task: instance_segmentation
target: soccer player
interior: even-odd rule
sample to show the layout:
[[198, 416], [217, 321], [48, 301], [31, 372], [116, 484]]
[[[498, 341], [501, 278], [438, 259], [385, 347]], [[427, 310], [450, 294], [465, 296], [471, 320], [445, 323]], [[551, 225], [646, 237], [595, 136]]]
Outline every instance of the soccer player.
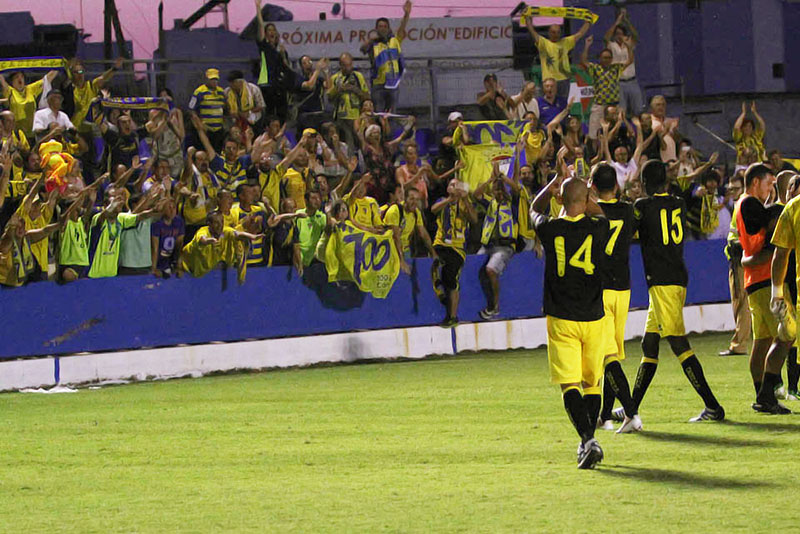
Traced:
[[[789, 188], [789, 194], [793, 197], [786, 205], [778, 220], [771, 242], [775, 247], [771, 268], [772, 293], [771, 298], [771, 310], [780, 317], [797, 305], [797, 280], [791, 280], [791, 271], [794, 270], [796, 278], [800, 270], [797, 266], [797, 256], [796, 251], [800, 237], [800, 202], [797, 198], [799, 180], [795, 177]], [[787, 363], [789, 394], [797, 399], [797, 351], [794, 347]], [[784, 295], [784, 283], [788, 291], [789, 295]], [[791, 255], [796, 256], [793, 261]]]
[[683, 315], [688, 275], [683, 259], [683, 244], [686, 210], [684, 200], [667, 193], [668, 184], [666, 168], [662, 161], [650, 160], [642, 166], [641, 175], [647, 196], [636, 201], [634, 205], [634, 213], [639, 222], [639, 236], [649, 296], [649, 306], [642, 345], [643, 353], [632, 396], [637, 411], [657, 369], [660, 339], [665, 337], [682, 366], [684, 373], [705, 404], [703, 411], [689, 422], [724, 420], [725, 412], [715, 397], [705, 378], [702, 367], [686, 337]]
[[466, 254], [465, 249], [466, 234], [469, 222], [476, 223], [477, 215], [468, 191], [468, 185], [454, 178], [449, 182], [447, 190], [448, 196], [438, 200], [431, 208], [431, 213], [437, 217], [437, 231], [433, 245], [438, 258], [432, 263], [432, 279], [435, 293], [446, 309], [446, 314], [440, 326], [450, 329], [458, 323], [457, 313], [459, 300], [459, 281]]
[[589, 189], [581, 179], [571, 178], [562, 183], [561, 193], [564, 210], [560, 217], [552, 218], [544, 214], [549, 210], [550, 200], [558, 186], [561, 176], [557, 176], [537, 196], [530, 209], [533, 223], [545, 251], [544, 308], [547, 324], [549, 366], [552, 382], [560, 384], [565, 408], [581, 439], [578, 451], [578, 469], [591, 469], [603, 459], [603, 451], [594, 436], [595, 427], [600, 409], [603, 366], [604, 330], [604, 317], [601, 265], [605, 258], [605, 249], [609, 233], [609, 227], [601, 209], [589, 197]]
[[[485, 253], [488, 257], [479, 274], [487, 299], [487, 307], [478, 313], [483, 320], [492, 320], [499, 315], [499, 300], [500, 294], [499, 279], [513, 256], [519, 232], [518, 215], [520, 188], [519, 184], [501, 173], [497, 162], [495, 161], [490, 179], [476, 188], [474, 195], [477, 200], [485, 205], [486, 211], [482, 229], [481, 241], [482, 247], [480, 253]], [[490, 199], [484, 201], [483, 192], [488, 186], [490, 190]], [[506, 187], [511, 188], [511, 193], [507, 192]]]
[[[769, 234], [773, 226], [776, 211], [782, 209], [779, 204], [769, 208], [765, 207], [775, 184], [775, 178], [771, 170], [764, 164], [752, 164], [745, 173], [745, 193], [737, 203], [735, 208], [737, 228], [743, 250], [744, 283], [752, 318], [753, 344], [750, 357], [750, 370], [756, 393], [756, 402], [751, 406], [758, 412], [777, 414], [790, 414], [790, 410], [778, 402], [774, 392], [781, 384], [781, 368], [795, 336], [794, 320], [790, 315], [785, 322], [779, 320], [771, 311], [770, 281], [773, 252]], [[782, 323], [788, 328], [780, 329]]]
[[598, 422], [599, 427], [608, 430], [613, 430], [612, 411], [615, 398], [619, 398], [626, 416], [617, 433], [627, 433], [641, 430], [642, 423], [632, 399], [628, 381], [621, 366], [620, 361], [625, 359], [624, 344], [625, 329], [630, 302], [630, 279], [629, 256], [630, 246], [637, 229], [637, 224], [631, 203], [616, 200], [616, 195], [619, 187], [615, 168], [606, 163], [600, 163], [592, 170], [591, 183], [599, 197], [598, 204], [609, 221], [610, 233], [604, 249], [607, 258], [602, 269], [605, 332], [603, 406]]

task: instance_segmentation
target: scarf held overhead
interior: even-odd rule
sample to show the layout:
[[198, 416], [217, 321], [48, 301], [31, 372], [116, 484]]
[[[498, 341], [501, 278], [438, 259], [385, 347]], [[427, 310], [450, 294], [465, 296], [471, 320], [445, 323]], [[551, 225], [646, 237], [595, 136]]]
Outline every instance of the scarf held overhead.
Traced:
[[25, 57], [23, 58], [12, 58], [0, 59], [0, 73], [12, 71], [23, 71], [46, 70], [63, 69], [66, 65], [66, 60], [62, 57]]
[[159, 109], [168, 112], [173, 108], [173, 104], [171, 100], [165, 98], [155, 97], [115, 97], [113, 98], [99, 98], [94, 100], [91, 105], [89, 111], [85, 120], [89, 122], [97, 122], [107, 110], [115, 109], [128, 110], [144, 110]]
[[529, 6], [522, 12], [520, 24], [525, 25], [528, 17], [557, 17], [582, 20], [594, 24], [598, 21], [599, 16], [585, 8], [563, 7], [533, 6]]

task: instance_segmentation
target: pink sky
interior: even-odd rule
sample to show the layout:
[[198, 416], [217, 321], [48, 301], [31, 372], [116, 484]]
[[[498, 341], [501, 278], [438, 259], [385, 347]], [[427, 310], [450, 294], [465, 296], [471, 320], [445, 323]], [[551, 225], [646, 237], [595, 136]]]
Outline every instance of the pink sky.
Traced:
[[[86, 32], [93, 34], [89, 41], [95, 42], [103, 40], [103, 0], [28, 0], [24, 3], [0, 0], [0, 11], [31, 11], [37, 24], [54, 23], [72, 23], [80, 27], [82, 21]], [[158, 42], [158, 22], [157, 8], [160, 0], [116, 0], [125, 37], [134, 42], [134, 52], [137, 57], [150, 57]], [[481, 16], [507, 16], [519, 0], [499, 0], [492, 2], [477, 0], [418, 0], [414, 5], [412, 16], [425, 17], [441, 17], [448, 14], [454, 17]], [[347, 0], [347, 13], [349, 18], [401, 17], [403, 0]], [[283, 7], [293, 13], [296, 20], [317, 20], [319, 11], [327, 11], [329, 20], [333, 18], [329, 13], [335, 0], [277, 0], [270, 3]], [[166, 29], [172, 29], [174, 18], [186, 18], [203, 4], [203, 0], [164, 0], [164, 20]], [[241, 31], [255, 14], [254, 0], [231, 0], [228, 7], [231, 31]], [[205, 24], [211, 28], [222, 24], [222, 14], [211, 14], [197, 24], [200, 28]], [[543, 3], [561, 5], [561, 2], [549, 1]]]

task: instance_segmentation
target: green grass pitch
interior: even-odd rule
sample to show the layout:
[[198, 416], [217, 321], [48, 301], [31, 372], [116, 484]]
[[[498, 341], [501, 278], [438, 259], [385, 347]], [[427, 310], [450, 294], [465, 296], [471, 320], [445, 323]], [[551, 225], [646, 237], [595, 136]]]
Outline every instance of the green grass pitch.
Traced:
[[[728, 412], [728, 423], [688, 424], [703, 406], [664, 342], [661, 348], [661, 364], [641, 410], [645, 431], [635, 436], [597, 431], [607, 457], [595, 472], [575, 469], [577, 438], [565, 414], [557, 388], [549, 383], [545, 350], [477, 354], [417, 361], [324, 367], [138, 384], [60, 395], [0, 394], [2, 430], [0, 441], [0, 532], [694, 532], [776, 531], [796, 527], [800, 416], [762, 416], [751, 412], [752, 392], [746, 357], [720, 358], [715, 353], [727, 347], [727, 334], [691, 337], [714, 391]], [[632, 383], [641, 353], [637, 344], [630, 343], [624, 368]]]

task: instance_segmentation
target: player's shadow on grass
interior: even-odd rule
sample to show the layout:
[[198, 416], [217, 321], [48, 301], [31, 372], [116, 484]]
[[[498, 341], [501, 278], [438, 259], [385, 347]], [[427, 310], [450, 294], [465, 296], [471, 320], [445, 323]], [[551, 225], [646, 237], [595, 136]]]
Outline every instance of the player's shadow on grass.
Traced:
[[606, 476], [629, 479], [636, 479], [647, 482], [663, 483], [679, 486], [687, 486], [714, 489], [751, 489], [763, 487], [773, 487], [777, 485], [769, 481], [757, 480], [744, 480], [737, 478], [728, 478], [674, 470], [616, 465], [610, 465], [596, 472]]
[[796, 424], [780, 422], [785, 420], [782, 416], [777, 416], [761, 415], [765, 418], [765, 422], [735, 421], [727, 419], [720, 423], [718, 423], [748, 430], [755, 430], [761, 432], [765, 431], [796, 432], [800, 432], [800, 419], [790, 419], [798, 422]]
[[659, 441], [672, 441], [687, 444], [695, 444], [728, 447], [755, 447], [764, 448], [775, 447], [776, 445], [769, 441], [743, 439], [721, 436], [696, 435], [692, 434], [645, 431], [638, 434], [638, 437]]

